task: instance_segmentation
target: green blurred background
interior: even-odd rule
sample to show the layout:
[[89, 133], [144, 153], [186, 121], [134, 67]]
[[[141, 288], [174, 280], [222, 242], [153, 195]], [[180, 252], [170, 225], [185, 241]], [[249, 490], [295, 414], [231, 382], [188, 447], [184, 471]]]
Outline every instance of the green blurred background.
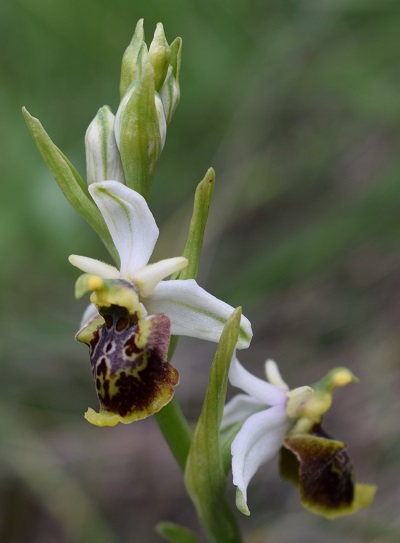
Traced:
[[[185, 238], [195, 186], [210, 165], [216, 169], [217, 179], [199, 280], [206, 288], [235, 306], [242, 305], [256, 332], [251, 349], [241, 354], [241, 361], [261, 377], [264, 358], [274, 357], [291, 386], [313, 383], [333, 366], [347, 365], [362, 379], [359, 385], [336, 391], [334, 407], [326, 418], [326, 431], [350, 443], [358, 480], [379, 484], [376, 500], [369, 509], [337, 522], [322, 520], [301, 509], [294, 488], [277, 478], [276, 460], [261, 469], [251, 485], [249, 502], [252, 516], [240, 520], [249, 543], [327, 543], [396, 542], [400, 541], [399, 440], [400, 198], [400, 5], [398, 0], [230, 0], [135, 0], [0, 0], [0, 156], [2, 177], [0, 205], [1, 353], [0, 406], [0, 542], [5, 543], [75, 543], [158, 542], [152, 526], [159, 520], [171, 520], [198, 528], [192, 508], [187, 502], [177, 468], [152, 419], [107, 430], [91, 427], [82, 417], [88, 406], [97, 406], [86, 349], [72, 340], [85, 302], [74, 301], [73, 292], [77, 271], [66, 263], [70, 252], [109, 260], [95, 236], [64, 199], [33, 144], [20, 112], [22, 105], [40, 119], [54, 140], [84, 175], [84, 131], [100, 106], [107, 104], [117, 110], [120, 59], [139, 18], [144, 16], [147, 41], [151, 40], [156, 22], [163, 21], [169, 42], [178, 35], [183, 37], [182, 101], [169, 130], [150, 204], [162, 231], [156, 257], [179, 255]], [[198, 414], [215, 345], [181, 339], [174, 362], [182, 376], [177, 395], [192, 421]]]

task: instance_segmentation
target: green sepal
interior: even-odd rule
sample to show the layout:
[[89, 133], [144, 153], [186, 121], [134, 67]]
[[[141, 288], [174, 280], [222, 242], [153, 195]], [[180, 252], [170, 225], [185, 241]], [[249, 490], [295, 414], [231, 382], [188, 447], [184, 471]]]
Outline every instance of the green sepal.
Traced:
[[194, 279], [197, 277], [203, 243], [205, 227], [208, 218], [209, 208], [214, 189], [215, 179], [215, 171], [211, 167], [201, 182], [197, 186], [195, 194], [193, 211], [186, 243], [182, 255], [188, 259], [188, 266], [176, 275], [176, 279]]
[[235, 522], [224, 498], [226, 477], [223, 462], [219, 432], [225, 400], [230, 362], [237, 342], [240, 326], [241, 308], [237, 308], [226, 323], [210, 371], [208, 386], [200, 417], [195, 428], [185, 470], [185, 485], [200, 518], [212, 541], [223, 541], [227, 543], [241, 542], [241, 539]]
[[168, 70], [170, 59], [170, 49], [167, 41], [165, 35], [162, 23], [158, 23], [155, 30], [154, 37], [150, 45], [148, 56], [148, 60], [152, 65], [154, 72], [155, 90], [158, 92], [161, 88], [164, 82]]
[[179, 84], [180, 69], [181, 63], [181, 56], [182, 40], [179, 36], [170, 44], [170, 64], [173, 70], [173, 74]]
[[122, 98], [132, 82], [139, 78], [148, 53], [146, 44], [144, 40], [143, 19], [140, 19], [137, 24], [131, 41], [124, 53], [122, 60], [120, 84], [120, 98]]
[[56, 145], [52, 141], [38, 119], [30, 115], [24, 107], [22, 111], [26, 122], [39, 151], [53, 175], [64, 195], [77, 212], [88, 222], [99, 236], [114, 259], [118, 262], [118, 255], [105, 222], [99, 210], [90, 196], [85, 182], [71, 163]]
[[302, 505], [312, 512], [328, 519], [332, 519], [354, 513], [359, 509], [367, 506], [372, 502], [376, 489], [375, 485], [355, 484], [353, 464], [346, 450], [346, 443], [329, 438], [319, 426], [315, 431], [317, 435], [300, 435], [285, 437], [284, 446], [296, 456], [298, 469], [296, 475], [296, 462], [286, 453], [281, 455], [281, 475], [298, 486]]
[[163, 144], [160, 132], [160, 122], [155, 101], [154, 72], [151, 65], [148, 61], [144, 67], [142, 76], [129, 87], [121, 103], [117, 113], [116, 136], [125, 176], [126, 185], [147, 198], [149, 194], [155, 168], [162, 151]]
[[167, 540], [171, 543], [199, 543], [199, 539], [188, 529], [177, 524], [170, 522], [159, 522], [156, 527], [156, 532]]

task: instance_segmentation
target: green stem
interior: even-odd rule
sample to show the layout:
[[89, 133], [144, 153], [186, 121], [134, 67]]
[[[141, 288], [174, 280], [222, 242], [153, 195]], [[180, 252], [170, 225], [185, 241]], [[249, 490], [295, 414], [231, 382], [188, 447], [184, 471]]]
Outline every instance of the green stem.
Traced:
[[177, 400], [173, 398], [170, 403], [165, 406], [162, 410], [155, 414], [155, 418], [164, 437], [179, 466], [183, 472], [185, 468], [186, 462], [190, 447], [191, 442], [192, 432], [188, 423]]

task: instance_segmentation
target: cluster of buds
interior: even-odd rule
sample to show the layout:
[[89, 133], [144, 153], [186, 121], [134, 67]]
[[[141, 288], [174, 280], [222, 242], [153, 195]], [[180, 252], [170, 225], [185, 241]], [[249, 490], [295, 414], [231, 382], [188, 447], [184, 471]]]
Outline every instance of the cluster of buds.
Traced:
[[[185, 255], [166, 259], [148, 264], [160, 232], [146, 201], [150, 190], [153, 174], [165, 142], [167, 126], [171, 121], [180, 99], [179, 78], [181, 55], [181, 39], [177, 38], [168, 46], [161, 22], [157, 26], [149, 49], [144, 41], [143, 20], [139, 20], [131, 42], [123, 55], [120, 85], [121, 100], [115, 117], [108, 106], [103, 106], [88, 127], [85, 138], [87, 177], [86, 183], [71, 163], [53, 143], [38, 120], [24, 110], [26, 120], [39, 149], [65, 195], [73, 206], [95, 229], [113, 257], [117, 267], [84, 256], [70, 255], [69, 262], [85, 273], [77, 280], [76, 295], [80, 297], [92, 290], [91, 303], [85, 312], [76, 339], [88, 345], [100, 408], [99, 413], [90, 408], [84, 417], [97, 426], [111, 426], [120, 422], [129, 423], [156, 413], [170, 401], [179, 379], [178, 373], [166, 360], [171, 335], [186, 335], [218, 342], [225, 323], [233, 311], [233, 307], [216, 298], [199, 286], [195, 280], [201, 249], [201, 243], [214, 181], [214, 172], [210, 170], [198, 187]], [[242, 316], [237, 348], [246, 348], [251, 341], [252, 333], [250, 321]], [[164, 280], [172, 275], [175, 280]]]
[[121, 101], [115, 117], [108, 106], [102, 106], [88, 128], [85, 139], [87, 170], [87, 183], [91, 183], [110, 179], [122, 182], [146, 197], [149, 192], [154, 172], [165, 143], [167, 128], [173, 117], [180, 99], [179, 75], [181, 58], [181, 39], [177, 38], [168, 46], [162, 24], [158, 23], [153, 40], [148, 49], [144, 39], [143, 20], [139, 20], [132, 39], [123, 56], [121, 72], [120, 91]]

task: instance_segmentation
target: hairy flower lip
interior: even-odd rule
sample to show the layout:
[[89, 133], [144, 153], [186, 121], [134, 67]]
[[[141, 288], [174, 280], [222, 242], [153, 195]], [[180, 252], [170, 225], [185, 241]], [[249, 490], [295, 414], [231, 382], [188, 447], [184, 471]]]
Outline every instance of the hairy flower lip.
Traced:
[[170, 322], [167, 316], [161, 314], [140, 318], [136, 313], [132, 313], [123, 305], [111, 305], [101, 307], [101, 318], [96, 319], [78, 333], [77, 340], [88, 345], [93, 374], [100, 406], [98, 414], [92, 408], [86, 412], [85, 417], [90, 423], [99, 426], [114, 426], [120, 422], [127, 424], [147, 417], [157, 412], [171, 400], [174, 394], [174, 388], [179, 382], [179, 373], [167, 362], [167, 357], [170, 335]]

